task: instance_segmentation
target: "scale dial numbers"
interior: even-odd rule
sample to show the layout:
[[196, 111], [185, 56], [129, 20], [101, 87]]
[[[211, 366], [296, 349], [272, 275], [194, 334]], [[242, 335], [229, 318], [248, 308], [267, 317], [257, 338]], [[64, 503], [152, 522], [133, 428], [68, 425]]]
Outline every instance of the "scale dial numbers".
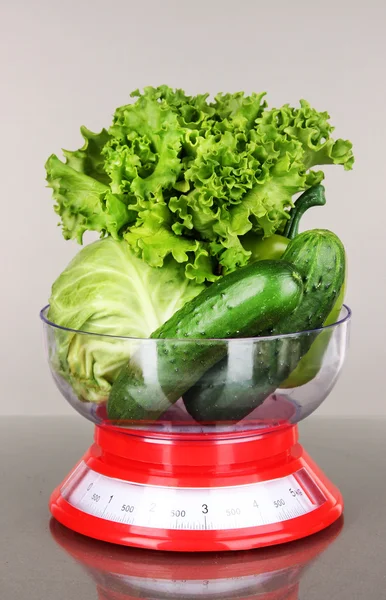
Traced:
[[297, 473], [279, 479], [238, 486], [207, 488], [181, 488], [143, 485], [107, 477], [88, 468], [85, 463], [81, 463], [62, 487], [61, 494], [72, 506], [86, 513], [105, 520], [142, 527], [178, 530], [226, 530], [261, 526], [284, 521], [304, 515], [318, 508], [325, 500], [318, 486], [313, 482], [305, 469], [301, 469]]

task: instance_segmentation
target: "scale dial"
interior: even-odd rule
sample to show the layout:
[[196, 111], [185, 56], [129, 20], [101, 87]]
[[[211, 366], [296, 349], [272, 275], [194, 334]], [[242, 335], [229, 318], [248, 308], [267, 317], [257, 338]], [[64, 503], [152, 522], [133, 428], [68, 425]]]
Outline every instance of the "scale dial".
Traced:
[[177, 487], [144, 485], [109, 477], [92, 470], [82, 461], [62, 487], [61, 494], [70, 505], [83, 512], [98, 518], [131, 526], [168, 530], [228, 530], [262, 526], [289, 520], [308, 514], [323, 504], [325, 497], [304, 468], [291, 475], [277, 479], [243, 485], [206, 488]]

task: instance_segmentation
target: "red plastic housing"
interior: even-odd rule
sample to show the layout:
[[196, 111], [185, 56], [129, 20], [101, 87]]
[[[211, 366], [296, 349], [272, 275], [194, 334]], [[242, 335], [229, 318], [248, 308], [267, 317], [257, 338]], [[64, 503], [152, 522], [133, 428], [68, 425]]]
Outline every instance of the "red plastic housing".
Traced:
[[[61, 494], [62, 485], [55, 490], [50, 499], [50, 509], [53, 516], [65, 526], [90, 537], [122, 545], [152, 549], [187, 552], [243, 550], [279, 544], [308, 536], [325, 528], [338, 519], [343, 510], [343, 501], [340, 492], [326, 477], [298, 443], [298, 426], [290, 426], [274, 432], [258, 435], [253, 433], [166, 435], [136, 431], [124, 432], [104, 427], [96, 427], [94, 443], [82, 459], [92, 470], [106, 476], [145, 485], [208, 488], [240, 485], [272, 480], [294, 474], [302, 469], [323, 498], [314, 510], [302, 516], [273, 524], [240, 529], [197, 531], [193, 530], [155, 529], [128, 525], [110, 521], [83, 512], [68, 503]], [[306, 482], [302, 487], [307, 494]]]

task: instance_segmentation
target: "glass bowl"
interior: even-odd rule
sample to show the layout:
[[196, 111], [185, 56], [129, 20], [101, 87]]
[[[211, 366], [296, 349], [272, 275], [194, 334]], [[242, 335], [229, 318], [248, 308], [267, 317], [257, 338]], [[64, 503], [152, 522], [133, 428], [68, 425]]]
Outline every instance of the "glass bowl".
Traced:
[[154, 432], [167, 432], [171, 434], [250, 431], [271, 431], [299, 422], [317, 409], [332, 390], [342, 369], [348, 343], [351, 312], [347, 306], [343, 306], [339, 320], [334, 324], [319, 329], [278, 336], [226, 339], [151, 339], [120, 337], [73, 330], [58, 326], [47, 319], [47, 305], [40, 314], [43, 323], [49, 366], [57, 386], [68, 402], [82, 415], [96, 424], [121, 429]]

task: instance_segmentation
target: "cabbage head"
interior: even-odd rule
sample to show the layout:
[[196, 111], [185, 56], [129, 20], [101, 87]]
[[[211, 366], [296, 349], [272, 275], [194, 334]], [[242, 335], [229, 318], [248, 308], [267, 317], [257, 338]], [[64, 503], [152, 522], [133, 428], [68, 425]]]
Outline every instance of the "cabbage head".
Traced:
[[204, 286], [186, 278], [183, 267], [170, 256], [162, 268], [152, 267], [134, 254], [127, 242], [108, 237], [86, 246], [79, 252], [53, 284], [48, 315], [50, 321], [64, 328], [55, 330], [55, 370], [70, 384], [78, 398], [84, 401], [101, 402], [107, 399], [111, 386], [122, 367], [138, 346], [138, 338], [146, 338], [188, 301], [197, 295]]

